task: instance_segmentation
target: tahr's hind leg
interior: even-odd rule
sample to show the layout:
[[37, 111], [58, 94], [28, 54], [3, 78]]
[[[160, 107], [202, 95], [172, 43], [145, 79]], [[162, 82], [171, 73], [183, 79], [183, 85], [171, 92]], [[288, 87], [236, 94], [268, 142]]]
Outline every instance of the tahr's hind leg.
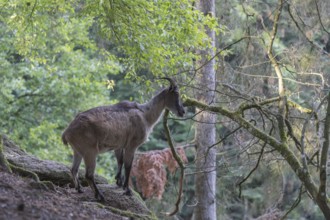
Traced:
[[74, 151], [72, 167], [71, 168], [71, 173], [73, 180], [75, 188], [79, 193], [80, 193], [84, 192], [82, 191], [78, 176], [78, 172], [79, 168], [80, 165], [82, 160], [82, 156], [77, 152], [74, 150], [72, 151]]
[[96, 164], [96, 155], [92, 154], [87, 154], [85, 155], [84, 156], [84, 160], [86, 168], [86, 171], [85, 176], [88, 183], [94, 192], [95, 196], [96, 199], [102, 202], [106, 201], [103, 195], [99, 190], [96, 184], [94, 179], [94, 175]]
[[120, 187], [123, 185], [123, 181], [121, 173], [123, 164], [123, 149], [117, 149], [119, 150], [115, 150], [115, 154], [117, 161], [117, 173], [115, 177], [117, 186], [121, 186]]

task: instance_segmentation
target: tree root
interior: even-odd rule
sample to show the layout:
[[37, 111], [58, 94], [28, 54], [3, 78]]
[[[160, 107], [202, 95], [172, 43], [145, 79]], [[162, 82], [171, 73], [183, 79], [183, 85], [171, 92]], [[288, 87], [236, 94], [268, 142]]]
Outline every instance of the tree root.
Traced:
[[36, 182], [32, 182], [30, 185], [34, 188], [47, 190], [56, 191], [56, 188], [54, 184], [50, 181], [40, 181], [39, 176], [35, 173], [31, 171], [25, 169], [21, 167], [19, 167], [9, 163], [9, 167], [11, 168], [12, 172], [19, 175], [19, 176], [26, 177], [33, 179]]
[[56, 192], [56, 187], [52, 182], [48, 181], [40, 181], [38, 182], [31, 182], [30, 185], [33, 189], [34, 188], [39, 189], [48, 190]]
[[26, 177], [31, 178], [37, 182], [40, 182], [38, 175], [35, 173], [18, 166], [11, 164], [9, 164], [10, 167], [13, 172], [14, 173], [15, 173], [23, 177]]

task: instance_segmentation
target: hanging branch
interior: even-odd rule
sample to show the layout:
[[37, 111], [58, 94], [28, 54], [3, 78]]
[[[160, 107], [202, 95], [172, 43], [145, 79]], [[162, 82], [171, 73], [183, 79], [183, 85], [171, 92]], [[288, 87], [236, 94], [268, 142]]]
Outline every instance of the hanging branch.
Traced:
[[179, 191], [177, 200], [175, 204], [175, 207], [173, 211], [169, 213], [165, 213], [165, 215], [169, 216], [173, 216], [175, 214], [179, 211], [179, 205], [181, 201], [181, 197], [183, 189], [184, 172], [184, 168], [185, 168], [182, 160], [178, 154], [177, 154], [174, 146], [173, 143], [169, 128], [167, 122], [168, 117], [169, 113], [169, 110], [166, 109], [163, 118], [163, 124], [165, 131], [166, 136], [173, 156], [175, 160], [176, 160], [180, 167], [181, 174], [180, 176], [179, 187]]

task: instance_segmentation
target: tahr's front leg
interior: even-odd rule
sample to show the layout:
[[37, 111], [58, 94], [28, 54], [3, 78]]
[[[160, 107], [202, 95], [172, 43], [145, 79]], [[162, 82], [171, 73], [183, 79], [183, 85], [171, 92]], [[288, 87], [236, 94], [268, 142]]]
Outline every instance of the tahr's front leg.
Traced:
[[134, 158], [134, 153], [135, 151], [127, 153], [126, 151], [124, 159], [125, 173], [125, 179], [123, 187], [124, 191], [125, 190], [124, 194], [130, 196], [132, 195], [132, 193], [129, 187], [129, 180], [130, 172], [132, 167], [132, 163]]

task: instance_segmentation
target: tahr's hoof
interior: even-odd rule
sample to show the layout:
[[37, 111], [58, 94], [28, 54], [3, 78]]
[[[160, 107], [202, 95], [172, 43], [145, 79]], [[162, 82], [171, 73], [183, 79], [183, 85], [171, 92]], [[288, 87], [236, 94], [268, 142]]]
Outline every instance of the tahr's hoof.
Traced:
[[97, 201], [101, 202], [105, 202], [106, 201], [103, 195], [99, 193], [100, 194], [95, 195], [95, 197], [97, 200]]
[[116, 185], [120, 187], [123, 185], [122, 180], [121, 178], [117, 178], [116, 181]]
[[105, 198], [103, 197], [101, 197], [97, 199], [97, 201], [102, 203], [106, 202]]
[[124, 195], [128, 196], [132, 196], [132, 193], [130, 189], [128, 187], [126, 190], [124, 189], [125, 190]]

